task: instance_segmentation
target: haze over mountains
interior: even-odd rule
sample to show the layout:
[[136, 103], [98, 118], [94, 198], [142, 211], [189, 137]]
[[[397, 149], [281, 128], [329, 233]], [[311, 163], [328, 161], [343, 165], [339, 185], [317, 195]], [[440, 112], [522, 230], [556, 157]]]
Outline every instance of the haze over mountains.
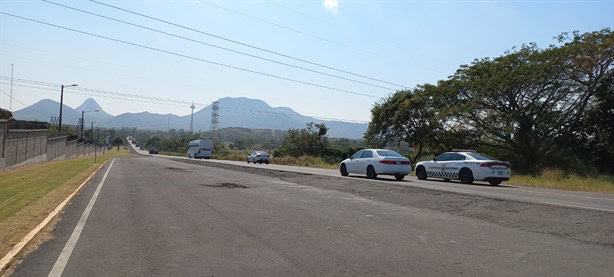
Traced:
[[[329, 137], [341, 137], [357, 139], [362, 137], [367, 128], [367, 123], [355, 123], [340, 121], [329, 121], [316, 119], [312, 117], [304, 116], [287, 107], [272, 107], [261, 100], [241, 97], [237, 98], [228, 97], [219, 99], [220, 107], [219, 128], [234, 127], [286, 130], [293, 128], [304, 128], [306, 123], [311, 122], [324, 123], [330, 128]], [[96, 126], [111, 127], [135, 127], [141, 129], [165, 130], [169, 128], [189, 130], [190, 122], [190, 115], [182, 116], [171, 114], [159, 114], [146, 112], [136, 113], [126, 113], [115, 116], [108, 114], [93, 98], [89, 98], [82, 104], [74, 109], [64, 104], [63, 113], [63, 124], [76, 124], [81, 116], [81, 111], [98, 110], [100, 112], [90, 112], [85, 114], [85, 124], [89, 125], [94, 120]], [[49, 121], [52, 116], [59, 116], [59, 103], [49, 99], [44, 99], [36, 103], [13, 113], [15, 119], [24, 120]], [[211, 113], [212, 108], [210, 104], [202, 109], [194, 112], [194, 131], [206, 131], [210, 129]]]

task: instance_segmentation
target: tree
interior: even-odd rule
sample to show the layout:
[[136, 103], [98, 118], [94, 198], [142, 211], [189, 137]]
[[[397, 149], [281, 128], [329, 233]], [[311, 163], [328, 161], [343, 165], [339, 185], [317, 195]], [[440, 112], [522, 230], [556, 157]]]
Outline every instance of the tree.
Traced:
[[399, 91], [386, 99], [382, 102], [375, 104], [371, 111], [372, 115], [365, 137], [367, 144], [373, 147], [385, 147], [387, 143], [404, 141], [417, 150], [413, 160], [419, 159], [422, 154], [425, 147], [436, 145], [437, 138], [441, 137], [444, 119], [446, 115], [441, 115], [438, 111], [437, 87], [429, 84], [410, 90]]
[[563, 34], [559, 40], [566, 43], [559, 47], [552, 46], [544, 50], [538, 48], [533, 44], [525, 45], [518, 50], [493, 59], [483, 59], [474, 61], [470, 66], [462, 66], [446, 84], [452, 89], [442, 90], [450, 92], [444, 96], [450, 100], [448, 110], [457, 116], [458, 123], [476, 131], [481, 137], [480, 144], [492, 148], [505, 151], [520, 172], [535, 173], [545, 166], [557, 166], [568, 156], [572, 154], [570, 146], [584, 135], [581, 131], [583, 123], [594, 105], [598, 86], [612, 69], [612, 63], [614, 59], [614, 45], [611, 31], [607, 30], [580, 35], [574, 32], [574, 37], [568, 41]]
[[323, 122], [319, 124], [312, 122], [306, 124], [306, 129], [290, 129], [281, 144], [281, 152], [296, 157], [303, 155], [309, 155], [321, 157], [328, 153], [330, 149], [328, 139], [326, 136], [328, 129]]
[[462, 66], [449, 79], [440, 81], [435, 85], [424, 85], [410, 91], [400, 91], [372, 107], [372, 119], [364, 138], [373, 146], [381, 146], [403, 140], [414, 146], [419, 158], [423, 147], [433, 151], [448, 151], [452, 148], [473, 147], [511, 161], [517, 171], [523, 173], [537, 173], [544, 167], [573, 167], [574, 160], [582, 156], [583, 161], [609, 161], [612, 157], [613, 103], [614, 35], [608, 28], [599, 31], [581, 34], [575, 31], [572, 35], [564, 33], [557, 37], [561, 45], [540, 49], [534, 44], [524, 45], [495, 58], [484, 58]]

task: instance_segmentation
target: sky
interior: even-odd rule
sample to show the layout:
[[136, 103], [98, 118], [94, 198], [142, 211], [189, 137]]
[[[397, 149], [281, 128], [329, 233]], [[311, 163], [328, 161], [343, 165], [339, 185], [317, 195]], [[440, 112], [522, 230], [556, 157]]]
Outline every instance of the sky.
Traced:
[[[11, 64], [15, 78], [58, 84], [76, 84], [83, 88], [208, 104], [222, 97], [244, 97], [260, 99], [275, 107], [285, 106], [305, 115], [368, 122], [372, 105], [399, 89], [409, 88], [447, 78], [461, 65], [471, 63], [475, 58], [496, 57], [515, 47], [534, 42], [543, 48], [556, 42], [553, 38], [562, 32], [586, 32], [614, 27], [614, 0], [570, 1], [508, 1], [436, 0], [432, 1], [392, 0], [375, 1], [313, 0], [274, 1], [260, 0], [209, 1], [205, 0], [175, 1], [102, 0], [98, 1], [191, 28], [196, 32], [137, 16], [88, 1], [50, 1], [165, 32], [164, 34], [93, 16], [41, 1], [31, 0], [0, 0], [0, 11], [15, 15], [149, 47], [143, 48], [60, 29], [0, 14], [0, 76], [11, 77]], [[89, 92], [95, 96], [65, 92], [64, 103], [72, 107], [79, 106], [87, 97], [92, 97], [110, 114], [147, 111], [155, 113], [186, 115], [190, 113], [189, 105], [174, 106], [117, 99]], [[17, 110], [45, 98], [59, 101], [60, 89], [44, 90], [14, 85], [12, 109]], [[306, 61], [302, 62], [202, 34], [207, 33]], [[219, 49], [215, 46], [312, 70], [307, 71]], [[0, 91], [0, 107], [9, 109], [9, 98]], [[0, 90], [10, 93], [7, 79], [0, 79]]]

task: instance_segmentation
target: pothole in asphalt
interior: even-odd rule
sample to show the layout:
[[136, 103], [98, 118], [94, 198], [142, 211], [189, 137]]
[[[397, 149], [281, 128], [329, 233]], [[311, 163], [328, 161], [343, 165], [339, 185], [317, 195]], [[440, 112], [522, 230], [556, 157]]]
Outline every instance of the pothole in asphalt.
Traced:
[[223, 183], [205, 184], [201, 184], [204, 186], [216, 188], [221, 188], [234, 189], [238, 188], [243, 189], [250, 188], [250, 186], [245, 185], [241, 184], [226, 182], [221, 182]]
[[174, 167], [165, 167], [164, 169], [170, 170], [174, 171], [187, 172], [187, 170], [182, 168]]

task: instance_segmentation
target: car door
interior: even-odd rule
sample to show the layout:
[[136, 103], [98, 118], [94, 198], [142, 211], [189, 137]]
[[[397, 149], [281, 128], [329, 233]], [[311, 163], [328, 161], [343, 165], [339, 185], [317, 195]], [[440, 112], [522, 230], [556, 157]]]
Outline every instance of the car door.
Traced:
[[350, 160], [346, 163], [346, 169], [348, 172], [349, 173], [359, 173], [357, 164], [360, 158], [360, 157], [364, 151], [363, 152], [362, 150], [357, 152], [352, 155]]
[[428, 178], [429, 177], [441, 177], [442, 175], [443, 166], [445, 165], [445, 160], [446, 162], [449, 157], [449, 153], [444, 153], [433, 159], [433, 162], [427, 164], [426, 169]]
[[357, 168], [358, 172], [356, 173], [366, 174], [368, 165], [373, 161], [373, 152], [370, 150], [364, 150], [357, 163]]
[[458, 179], [458, 171], [459, 173], [461, 166], [462, 168], [462, 163], [466, 158], [464, 155], [456, 153], [450, 153], [449, 156], [448, 160], [444, 162], [442, 162], [442, 174], [443, 178], [456, 179]]

